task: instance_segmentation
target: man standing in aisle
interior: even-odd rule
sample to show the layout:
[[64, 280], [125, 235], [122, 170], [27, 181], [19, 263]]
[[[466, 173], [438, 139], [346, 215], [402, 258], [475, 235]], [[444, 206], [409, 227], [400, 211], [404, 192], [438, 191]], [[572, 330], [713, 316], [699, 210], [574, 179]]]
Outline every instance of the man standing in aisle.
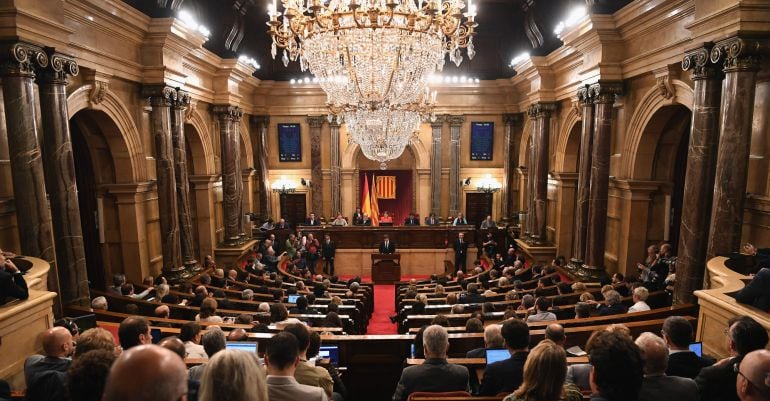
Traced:
[[322, 246], [322, 257], [324, 261], [324, 268], [330, 276], [334, 276], [334, 262], [336, 251], [336, 244], [330, 238], [330, 234], [325, 234], [324, 239]]
[[464, 239], [464, 233], [459, 233], [458, 238], [454, 245], [455, 255], [455, 268], [464, 272], [466, 272], [467, 251], [468, 247], [468, 243]]

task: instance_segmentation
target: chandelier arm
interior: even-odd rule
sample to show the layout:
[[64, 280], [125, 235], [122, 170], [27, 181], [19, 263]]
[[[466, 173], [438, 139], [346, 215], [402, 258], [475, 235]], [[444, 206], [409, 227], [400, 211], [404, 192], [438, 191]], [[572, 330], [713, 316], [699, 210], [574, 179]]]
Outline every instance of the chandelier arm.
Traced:
[[347, 56], [348, 64], [347, 62], [349, 76], [353, 83], [355, 90], [358, 94], [358, 98], [361, 99], [363, 95], [359, 82], [357, 73], [353, 68], [351, 61], [352, 59], [350, 52], [350, 48], [346, 46], [345, 51]]

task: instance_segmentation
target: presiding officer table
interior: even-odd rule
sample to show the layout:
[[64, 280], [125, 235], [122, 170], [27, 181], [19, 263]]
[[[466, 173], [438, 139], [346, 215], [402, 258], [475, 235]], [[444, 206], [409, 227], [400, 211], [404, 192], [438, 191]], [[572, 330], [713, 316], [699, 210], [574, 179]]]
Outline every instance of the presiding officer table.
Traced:
[[478, 248], [488, 232], [492, 232], [501, 252], [505, 250], [506, 230], [502, 228], [487, 230], [478, 230], [474, 225], [458, 226], [394, 226], [382, 227], [360, 226], [299, 226], [295, 229], [285, 230], [277, 229], [267, 232], [275, 234], [279, 252], [283, 249], [285, 241], [291, 233], [301, 229], [303, 235], [312, 234], [318, 240], [323, 241], [324, 235], [329, 234], [337, 249], [335, 260], [335, 273], [341, 275], [371, 276], [372, 253], [376, 254], [385, 234], [388, 235], [390, 239], [397, 247], [396, 251], [400, 256], [401, 275], [421, 275], [440, 274], [444, 272], [444, 260], [454, 261], [454, 252], [452, 248], [460, 233], [465, 233], [464, 240], [471, 245], [469, 248], [467, 266], [471, 267], [478, 254]]

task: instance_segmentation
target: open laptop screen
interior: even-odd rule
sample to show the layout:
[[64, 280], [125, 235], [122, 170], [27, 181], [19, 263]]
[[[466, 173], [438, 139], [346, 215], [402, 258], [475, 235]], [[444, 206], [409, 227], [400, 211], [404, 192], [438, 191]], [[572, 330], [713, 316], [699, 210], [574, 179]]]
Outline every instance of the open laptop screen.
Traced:
[[231, 350], [237, 350], [256, 353], [258, 349], [258, 343], [254, 342], [226, 342], [226, 349]]
[[510, 354], [507, 349], [485, 349], [486, 355], [486, 361], [488, 365], [496, 362], [504, 360], [510, 358]]

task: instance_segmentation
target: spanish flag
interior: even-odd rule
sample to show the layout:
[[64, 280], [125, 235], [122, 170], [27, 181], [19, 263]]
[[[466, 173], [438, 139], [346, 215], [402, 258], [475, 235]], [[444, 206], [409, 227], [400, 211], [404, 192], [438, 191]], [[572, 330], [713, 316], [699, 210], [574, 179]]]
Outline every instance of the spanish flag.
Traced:
[[373, 175], [372, 185], [371, 190], [371, 212], [372, 226], [379, 226], [379, 219], [380, 213], [379, 209], [377, 193], [376, 188], [376, 176]]
[[361, 205], [362, 213], [372, 217], [371, 201], [367, 175], [365, 175], [365, 181], [362, 194], [362, 200]]

